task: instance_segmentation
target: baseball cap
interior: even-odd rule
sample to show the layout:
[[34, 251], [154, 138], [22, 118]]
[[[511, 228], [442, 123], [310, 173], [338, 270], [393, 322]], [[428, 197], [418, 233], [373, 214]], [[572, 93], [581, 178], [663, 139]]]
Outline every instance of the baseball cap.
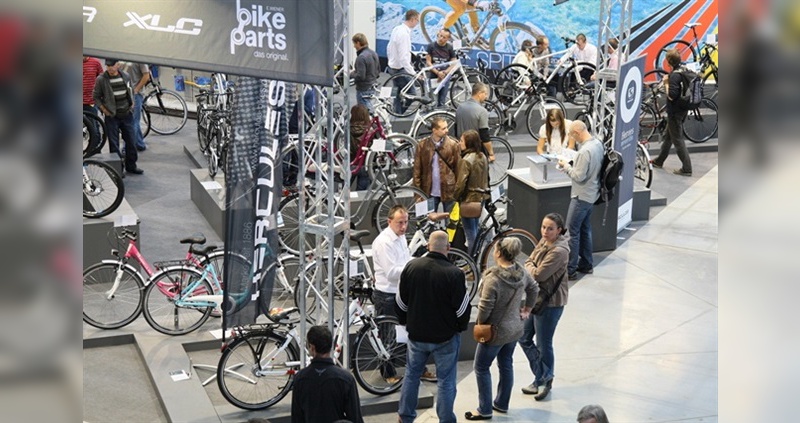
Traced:
[[107, 58], [105, 61], [105, 65], [108, 66], [112, 66], [118, 62], [120, 60], [112, 58]]

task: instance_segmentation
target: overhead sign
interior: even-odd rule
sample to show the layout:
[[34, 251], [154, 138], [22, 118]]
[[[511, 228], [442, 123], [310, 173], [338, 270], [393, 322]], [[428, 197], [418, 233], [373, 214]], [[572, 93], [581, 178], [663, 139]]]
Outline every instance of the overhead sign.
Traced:
[[616, 116], [614, 130], [614, 147], [622, 156], [624, 165], [622, 173], [622, 179], [619, 184], [619, 206], [617, 230], [618, 232], [632, 222], [633, 189], [633, 182], [638, 141], [641, 102], [643, 91], [642, 77], [645, 64], [644, 55], [624, 63], [621, 67], [618, 80], [616, 104]]
[[294, 82], [329, 86], [333, 86], [334, 4], [329, 0], [164, 0], [160, 1], [122, 0], [109, 1], [95, 0], [83, 0], [84, 53], [95, 57], [117, 58], [132, 61]]

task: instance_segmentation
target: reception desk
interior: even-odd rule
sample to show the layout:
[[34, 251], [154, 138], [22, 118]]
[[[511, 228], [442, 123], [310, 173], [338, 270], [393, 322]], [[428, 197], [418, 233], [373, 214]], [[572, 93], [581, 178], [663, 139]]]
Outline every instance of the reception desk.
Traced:
[[[545, 215], [552, 212], [556, 212], [562, 215], [566, 221], [570, 198], [571, 181], [558, 178], [547, 182], [538, 182], [533, 180], [531, 168], [526, 168], [508, 170], [508, 186], [507, 197], [513, 201], [508, 206], [507, 214], [509, 223], [512, 227], [525, 229], [536, 235], [537, 239], [541, 237], [540, 225]], [[603, 226], [603, 215], [606, 209], [605, 204], [595, 205], [592, 214], [592, 228], [593, 252], [614, 250], [616, 246], [616, 234], [618, 209], [615, 198], [609, 205], [606, 216], [606, 222]]]

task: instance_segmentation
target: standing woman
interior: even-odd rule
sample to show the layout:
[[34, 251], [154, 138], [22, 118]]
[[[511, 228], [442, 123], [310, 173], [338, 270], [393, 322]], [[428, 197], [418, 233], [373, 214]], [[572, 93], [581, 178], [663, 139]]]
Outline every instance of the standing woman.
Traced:
[[547, 113], [547, 117], [545, 123], [539, 128], [539, 137], [537, 149], [538, 154], [543, 154], [548, 153], [557, 155], [561, 153], [563, 149], [570, 149], [575, 151], [575, 141], [567, 136], [568, 129], [572, 121], [565, 118], [560, 109], [550, 109]]
[[[490, 268], [483, 274], [476, 322], [493, 326], [495, 334], [493, 339], [487, 343], [478, 343], [475, 353], [474, 368], [478, 386], [479, 402], [477, 412], [469, 411], [465, 413], [466, 420], [483, 420], [491, 418], [493, 410], [503, 414], [508, 411], [513, 381], [513, 354], [517, 341], [523, 332], [524, 322], [527, 318], [537, 296], [538, 286], [523, 267], [515, 262], [515, 258], [520, 252], [522, 245], [520, 239], [507, 237], [498, 243], [493, 252], [496, 265]], [[498, 395], [492, 401], [492, 381], [490, 366], [496, 357], [499, 371]], [[524, 293], [525, 305], [520, 307]]]
[[[371, 118], [368, 108], [362, 104], [357, 104], [351, 108], [350, 129], [350, 161], [354, 159], [360, 147], [361, 138], [371, 125]], [[352, 176], [352, 179], [356, 180], [356, 191], [366, 190], [371, 182], [365, 164], [359, 172]]]
[[[531, 313], [525, 323], [524, 333], [519, 341], [528, 359], [531, 370], [535, 376], [534, 383], [521, 389], [524, 394], [534, 394], [537, 401], [544, 399], [551, 392], [554, 375], [554, 358], [553, 341], [554, 333], [568, 299], [568, 276], [567, 267], [569, 259], [569, 250], [567, 230], [562, 216], [557, 213], [549, 213], [543, 220], [541, 228], [541, 239], [525, 264], [525, 268], [539, 285], [539, 297], [545, 302], [538, 314]], [[532, 342], [535, 333], [536, 343]]]
[[454, 197], [460, 201], [459, 208], [469, 254], [473, 254], [478, 231], [479, 222], [483, 201], [489, 198], [488, 181], [488, 160], [484, 154], [480, 137], [478, 132], [474, 130], [467, 130], [462, 135], [460, 141], [462, 156], [458, 163], [457, 172], [457, 183]]

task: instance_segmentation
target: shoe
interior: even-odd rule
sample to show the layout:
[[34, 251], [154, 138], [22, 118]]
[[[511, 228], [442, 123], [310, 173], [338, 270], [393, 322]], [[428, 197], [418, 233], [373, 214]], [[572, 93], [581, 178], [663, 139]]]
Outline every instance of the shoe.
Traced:
[[428, 382], [437, 382], [437, 376], [429, 371], [427, 370], [421, 375], [420, 380]]
[[138, 146], [136, 147], [137, 151], [142, 152], [148, 149], [147, 148], [146, 146]]
[[577, 268], [577, 272], [583, 273], [586, 274], [593, 274], [593, 268], [584, 269], [582, 268]]
[[509, 411], [506, 409], [505, 410], [498, 407], [493, 404], [492, 407], [493, 410], [497, 412], [505, 414]]
[[126, 172], [129, 173], [137, 175], [140, 175], [144, 173], [144, 170], [140, 169], [142, 168], [135, 167], [137, 168], [130, 169], [126, 169]]
[[469, 411], [465, 413], [465, 418], [468, 420], [488, 420], [492, 419], [492, 415], [483, 415], [475, 413]]
[[654, 160], [650, 160], [650, 164], [655, 168], [661, 169], [662, 167], [663, 169], [663, 164], [657, 164]]
[[398, 383], [402, 380], [398, 377], [386, 377], [385, 380], [387, 384], [393, 385]]
[[552, 383], [553, 379], [551, 379], [545, 383], [539, 393], [535, 395], [534, 399], [537, 401], [540, 401], [546, 398], [549, 394], [552, 388]]
[[674, 172], [671, 173], [681, 176], [685, 176], [690, 177], [692, 176], [692, 172], [686, 172], [679, 168], [672, 171]]
[[570, 273], [568, 276], [568, 280], [577, 280], [578, 278], [577, 270], [576, 272]]
[[522, 388], [522, 392], [525, 394], [529, 395], [533, 395], [538, 394], [539, 390], [539, 387], [534, 382], [529, 385]]

